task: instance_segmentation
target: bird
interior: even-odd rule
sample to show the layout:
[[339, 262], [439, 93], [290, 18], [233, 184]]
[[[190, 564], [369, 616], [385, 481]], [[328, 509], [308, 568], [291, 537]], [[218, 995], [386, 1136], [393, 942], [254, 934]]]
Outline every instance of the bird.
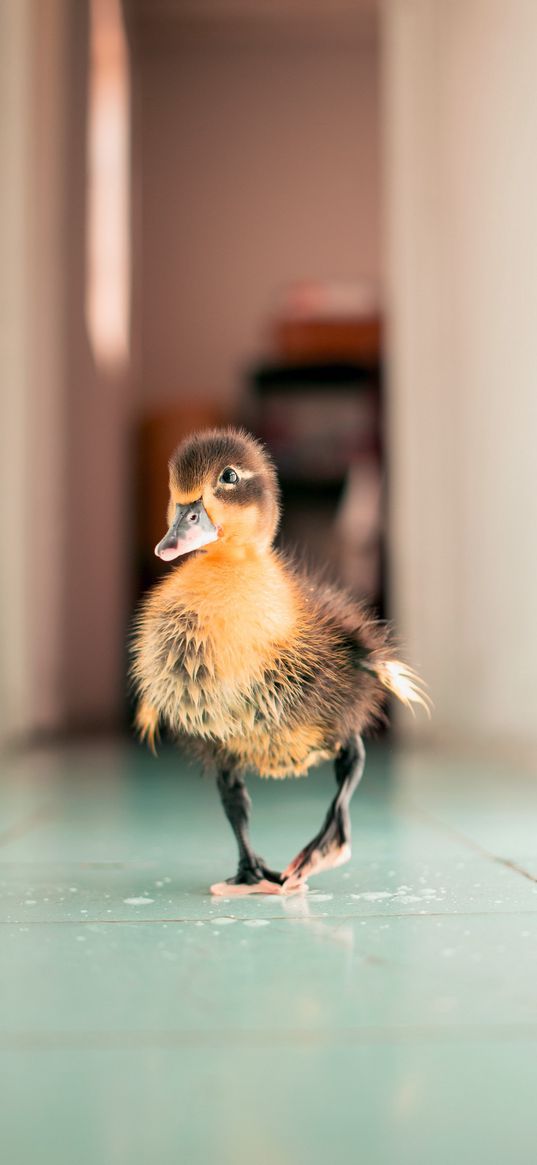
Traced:
[[[162, 561], [175, 564], [142, 600], [133, 633], [131, 674], [136, 698], [135, 726], [139, 737], [155, 752], [162, 726], [214, 772], [222, 806], [237, 841], [237, 873], [211, 886], [213, 895], [288, 894], [308, 889], [308, 878], [351, 859], [350, 801], [362, 777], [365, 762], [364, 733], [379, 717], [389, 692], [408, 706], [429, 707], [429, 697], [418, 675], [396, 655], [390, 630], [351, 594], [274, 547], [280, 516], [280, 490], [275, 466], [264, 444], [241, 428], [207, 429], [187, 436], [169, 458], [168, 530], [154, 551]], [[322, 761], [333, 761], [336, 790], [320, 829], [283, 871], [273, 870], [255, 851], [250, 836], [251, 799], [244, 779], [248, 772], [275, 779], [304, 776]]]

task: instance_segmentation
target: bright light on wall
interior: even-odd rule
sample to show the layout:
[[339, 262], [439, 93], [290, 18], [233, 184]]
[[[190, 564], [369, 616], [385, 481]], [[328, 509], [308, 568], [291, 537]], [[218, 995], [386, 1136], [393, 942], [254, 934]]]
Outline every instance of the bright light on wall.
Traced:
[[128, 53], [119, 0], [90, 0], [90, 53], [87, 152], [88, 179], [87, 202], [86, 317], [89, 338], [96, 362], [108, 366], [123, 365], [129, 354], [130, 305], [129, 106], [129, 72]]

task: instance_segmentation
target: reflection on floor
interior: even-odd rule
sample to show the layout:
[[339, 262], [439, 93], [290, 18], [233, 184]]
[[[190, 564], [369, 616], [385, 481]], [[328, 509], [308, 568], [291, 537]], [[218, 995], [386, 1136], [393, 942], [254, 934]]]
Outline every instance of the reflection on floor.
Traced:
[[[347, 1161], [373, 1165], [534, 1164], [537, 1139], [537, 791], [529, 775], [371, 750], [366, 778], [353, 803], [354, 855], [351, 865], [313, 880], [307, 897], [211, 900], [207, 885], [233, 872], [236, 853], [213, 786], [168, 751], [157, 761], [135, 748], [98, 746], [5, 761], [0, 792], [1, 969], [0, 976], [2, 1107], [0, 1159], [8, 1165], [177, 1165], [322, 1165]], [[255, 842], [270, 864], [283, 866], [316, 831], [333, 790], [327, 766], [305, 782], [252, 782]]]

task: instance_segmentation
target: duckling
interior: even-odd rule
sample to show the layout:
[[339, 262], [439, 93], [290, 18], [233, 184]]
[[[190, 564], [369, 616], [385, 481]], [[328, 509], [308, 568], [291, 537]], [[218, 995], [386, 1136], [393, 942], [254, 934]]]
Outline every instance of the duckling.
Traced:
[[[137, 694], [136, 729], [154, 751], [161, 723], [177, 738], [183, 738], [214, 769], [223, 809], [234, 833], [238, 849], [238, 873], [211, 886], [212, 894], [289, 893], [307, 887], [307, 877], [349, 861], [351, 854], [350, 801], [364, 770], [365, 754], [362, 735], [380, 714], [388, 691], [409, 705], [428, 702], [417, 675], [395, 658], [387, 630], [353, 598], [335, 586], [319, 580], [273, 549], [280, 514], [279, 489], [275, 468], [265, 448], [245, 431], [232, 428], [203, 431], [185, 439], [169, 458], [168, 530], [154, 551], [165, 562], [180, 560], [143, 601], [134, 637], [132, 675]], [[333, 760], [337, 790], [320, 830], [281, 873], [270, 869], [254, 850], [249, 835], [250, 800], [244, 780], [247, 769], [272, 778], [304, 775], [322, 760]]]

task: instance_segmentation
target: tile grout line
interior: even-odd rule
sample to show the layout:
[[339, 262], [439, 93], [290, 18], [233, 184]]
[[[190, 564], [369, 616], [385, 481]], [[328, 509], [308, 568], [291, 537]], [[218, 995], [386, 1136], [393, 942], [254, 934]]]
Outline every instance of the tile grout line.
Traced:
[[447, 834], [482, 856], [504, 867], [537, 885], [537, 876], [515, 861], [497, 854], [475, 841], [460, 830], [446, 822], [436, 814], [415, 804], [409, 804], [408, 811], [427, 821], [437, 829]]
[[464, 911], [414, 912], [359, 915], [361, 914], [315, 915], [301, 917], [265, 916], [258, 914], [242, 918], [228, 913], [214, 917], [194, 918], [165, 916], [157, 918], [130, 918], [106, 919], [100, 918], [68, 919], [43, 919], [19, 918], [15, 920], [0, 919], [0, 927], [41, 926], [82, 926], [89, 925], [110, 926], [114, 925], [127, 926], [172, 924], [195, 925], [201, 923], [208, 926], [218, 925], [218, 917], [232, 918], [238, 923], [262, 920], [273, 923], [296, 924], [306, 924], [325, 921], [328, 917], [329, 922], [361, 922], [382, 920], [387, 922], [393, 919], [404, 919], [489, 918], [537, 915], [537, 907], [533, 909], [500, 910], [488, 911]]

